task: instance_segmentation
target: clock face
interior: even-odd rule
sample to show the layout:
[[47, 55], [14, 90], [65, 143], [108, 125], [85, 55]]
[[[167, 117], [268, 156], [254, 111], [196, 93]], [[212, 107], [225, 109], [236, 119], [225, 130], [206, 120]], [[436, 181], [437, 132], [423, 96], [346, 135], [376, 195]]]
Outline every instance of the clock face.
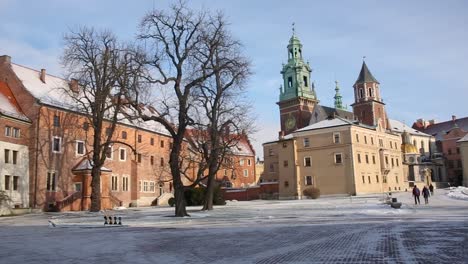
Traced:
[[295, 128], [296, 124], [296, 120], [294, 116], [290, 115], [289, 116], [286, 120], [285, 123], [285, 127], [287, 130], [291, 130]]

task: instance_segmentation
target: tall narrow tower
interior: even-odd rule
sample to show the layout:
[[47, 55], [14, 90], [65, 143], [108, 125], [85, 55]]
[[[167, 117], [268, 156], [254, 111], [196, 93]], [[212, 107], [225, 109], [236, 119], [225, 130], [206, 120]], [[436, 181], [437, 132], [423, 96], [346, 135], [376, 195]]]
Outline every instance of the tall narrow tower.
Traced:
[[280, 88], [280, 94], [278, 103], [280, 110], [281, 130], [287, 135], [295, 130], [306, 126], [309, 124], [310, 118], [315, 106], [318, 102], [310, 76], [312, 71], [308, 63], [304, 63], [302, 55], [302, 45], [296, 35], [293, 26], [293, 33], [290, 39], [287, 47], [288, 53], [288, 63], [283, 65], [281, 73], [283, 77], [283, 84]]
[[338, 81], [335, 81], [335, 90], [334, 103], [334, 107], [337, 109], [343, 109], [341, 110], [347, 109], [343, 106], [342, 101], [342, 97], [339, 91], [340, 89], [338, 83]]
[[380, 84], [374, 77], [369, 70], [364, 60], [362, 66], [359, 76], [354, 85], [355, 102], [352, 105], [355, 117], [361, 122], [370, 126], [375, 126], [379, 124], [385, 129], [389, 128], [387, 116], [384, 104], [380, 94]]

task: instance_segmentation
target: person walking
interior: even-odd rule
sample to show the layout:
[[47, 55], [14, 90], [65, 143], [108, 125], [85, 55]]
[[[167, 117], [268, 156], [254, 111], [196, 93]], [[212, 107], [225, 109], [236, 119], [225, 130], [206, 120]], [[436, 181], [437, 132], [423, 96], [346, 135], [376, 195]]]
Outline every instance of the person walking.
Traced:
[[416, 184], [413, 188], [413, 191], [412, 191], [415, 201], [416, 206], [418, 204], [420, 204], [420, 192], [419, 188], [417, 188]]
[[428, 199], [430, 195], [430, 191], [429, 190], [425, 185], [422, 191], [423, 196], [425, 200], [425, 204], [428, 204]]
[[431, 197], [434, 193], [434, 185], [433, 187], [432, 182], [429, 186], [429, 191], [430, 189]]

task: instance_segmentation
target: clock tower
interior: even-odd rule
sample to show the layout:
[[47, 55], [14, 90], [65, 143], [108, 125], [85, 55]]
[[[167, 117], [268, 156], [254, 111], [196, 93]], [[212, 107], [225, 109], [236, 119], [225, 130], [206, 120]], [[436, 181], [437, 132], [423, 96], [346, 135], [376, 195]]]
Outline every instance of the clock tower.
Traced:
[[312, 71], [308, 63], [305, 63], [303, 59], [302, 44], [295, 34], [294, 25], [293, 28], [293, 33], [290, 39], [287, 47], [288, 53], [288, 63], [283, 65], [281, 73], [283, 77], [283, 85], [280, 86], [280, 93], [278, 105], [279, 105], [280, 113], [281, 130], [286, 135], [291, 133], [296, 130], [309, 125], [310, 118], [315, 106], [318, 102], [315, 91], [314, 84], [311, 80], [310, 76]]

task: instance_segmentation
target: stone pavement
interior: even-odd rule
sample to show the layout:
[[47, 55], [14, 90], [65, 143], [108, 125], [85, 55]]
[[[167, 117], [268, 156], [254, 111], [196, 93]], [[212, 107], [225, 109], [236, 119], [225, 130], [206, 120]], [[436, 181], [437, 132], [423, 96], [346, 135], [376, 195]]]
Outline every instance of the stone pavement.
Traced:
[[[44, 223], [51, 215], [42, 215], [0, 219], [0, 263], [281, 263], [468, 263], [468, 201], [454, 201], [441, 197], [433, 200], [433, 205], [420, 207], [409, 204], [411, 198], [402, 194], [399, 199], [405, 201], [407, 212], [395, 215], [381, 212], [395, 212], [380, 206], [376, 212], [363, 210], [374, 207], [375, 200], [369, 200], [360, 204], [352, 203], [341, 205], [346, 201], [339, 201], [323, 199], [318, 202], [307, 201], [299, 202], [239, 202], [235, 207], [221, 208], [207, 216], [190, 219], [175, 219], [166, 216], [171, 209], [139, 209], [126, 217], [135, 216], [135, 220], [127, 227], [107, 228], [97, 225], [79, 225], [76, 219], [85, 219], [89, 213], [74, 215], [62, 214], [63, 218], [57, 228], [49, 228]], [[166, 219], [150, 225], [152, 219]], [[350, 214], [343, 214], [351, 208]]]

